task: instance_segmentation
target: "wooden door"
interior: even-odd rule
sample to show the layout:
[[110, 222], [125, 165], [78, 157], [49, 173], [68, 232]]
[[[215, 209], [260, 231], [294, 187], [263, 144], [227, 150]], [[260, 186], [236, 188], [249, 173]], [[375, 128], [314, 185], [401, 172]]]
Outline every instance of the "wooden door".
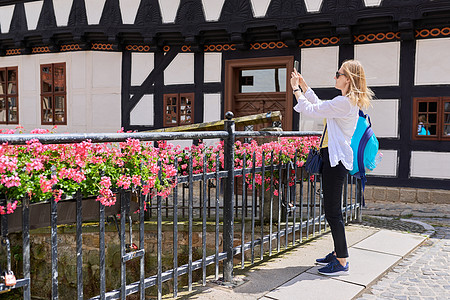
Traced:
[[[281, 111], [282, 116], [285, 116], [286, 104], [286, 97], [285, 93], [280, 92], [278, 93], [248, 93], [246, 94], [242, 93], [238, 93], [234, 95], [234, 109], [236, 117], [241, 117], [255, 114], [266, 113], [276, 111]], [[260, 130], [264, 128], [272, 126], [272, 123], [265, 123], [263, 124], [259, 124], [251, 125], [248, 129], [256, 131]], [[237, 130], [246, 130], [243, 128], [237, 128]]]
[[[290, 75], [293, 69], [293, 57], [277, 57], [230, 60], [226, 61], [225, 88], [225, 112], [232, 111], [236, 117], [276, 111], [280, 111], [282, 115], [282, 126], [283, 130], [292, 130], [293, 101], [292, 90], [289, 83]], [[256, 131], [273, 125], [268, 122], [267, 124], [259, 124], [247, 129]], [[244, 128], [235, 128], [238, 130], [244, 130]]]

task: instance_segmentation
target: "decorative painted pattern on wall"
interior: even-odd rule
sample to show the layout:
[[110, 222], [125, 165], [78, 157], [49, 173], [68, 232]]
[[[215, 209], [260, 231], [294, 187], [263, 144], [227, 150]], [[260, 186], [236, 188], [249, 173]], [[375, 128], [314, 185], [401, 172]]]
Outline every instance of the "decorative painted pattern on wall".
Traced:
[[[386, 42], [389, 41], [401, 41], [400, 32], [388, 32], [386, 33], [376, 33], [353, 35], [353, 42], [357, 44]], [[58, 50], [62, 52], [71, 51], [88, 50], [115, 51], [119, 49], [112, 43], [92, 43], [91, 47], [83, 47], [79, 44], [70, 44], [62, 45]], [[309, 47], [318, 47], [334, 45], [338, 45], [341, 40], [338, 36], [310, 39], [298, 40], [298, 47], [302, 48]], [[442, 37], [446, 37], [450, 36], [450, 27], [439, 28], [416, 30], [416, 38], [420, 39]], [[257, 50], [278, 49], [287, 48], [288, 46], [284, 41], [273, 41], [271, 42], [263, 42], [251, 43], [248, 50]], [[213, 52], [236, 51], [236, 44], [205, 44], [203, 47], [203, 52]], [[125, 46], [125, 50], [136, 52], [155, 52], [154, 45], [147, 45], [129, 44]], [[32, 47], [31, 53], [43, 53], [56, 52], [48, 46]], [[14, 48], [5, 50], [5, 55], [19, 55], [24, 53], [20, 48]], [[181, 52], [195, 52], [191, 45], [181, 45]], [[170, 46], [166, 45], [161, 49], [165, 52], [170, 51]]]
[[82, 50], [82, 49], [79, 44], [69, 44], [67, 45], [62, 45], [60, 51], [64, 52], [65, 51], [73, 51]]
[[260, 50], [273, 49], [277, 49], [286, 48], [288, 47], [284, 42], [278, 41], [280, 42], [270, 42], [254, 43], [250, 45], [250, 50]]
[[236, 45], [234, 44], [212, 44], [210, 45], [204, 45], [204, 52], [214, 52], [231, 51], [235, 51], [236, 49]]
[[128, 45], [124, 48], [128, 51], [143, 52], [149, 52], [151, 49], [149, 45]]
[[16, 48], [17, 49], [8, 49], [6, 50], [6, 54], [7, 56], [12, 55], [19, 55], [21, 54], [21, 50]]
[[93, 43], [91, 49], [92, 50], [96, 50], [109, 51], [113, 51], [114, 49], [114, 45], [112, 44], [97, 43]]
[[428, 29], [416, 30], [416, 33], [415, 37], [418, 38], [428, 38], [445, 37], [450, 36], [450, 27], [445, 27], [443, 28], [438, 28]]
[[299, 47], [313, 47], [322, 46], [335, 45], [339, 43], [340, 39], [341, 38], [335, 37], [326, 37], [322, 38], [317, 38], [313, 39], [299, 40]]
[[40, 53], [49, 53], [51, 52], [48, 46], [44, 46], [42, 47], [34, 47], [32, 48], [32, 52], [33, 54]]
[[191, 52], [191, 46], [189, 45], [183, 45], [181, 48], [182, 51], [185, 52]]
[[400, 40], [400, 32], [388, 32], [386, 33], [378, 33], [362, 34], [355, 36], [354, 37], [354, 42], [357, 43], [363, 43], [378, 42], [382, 42], [396, 40]]

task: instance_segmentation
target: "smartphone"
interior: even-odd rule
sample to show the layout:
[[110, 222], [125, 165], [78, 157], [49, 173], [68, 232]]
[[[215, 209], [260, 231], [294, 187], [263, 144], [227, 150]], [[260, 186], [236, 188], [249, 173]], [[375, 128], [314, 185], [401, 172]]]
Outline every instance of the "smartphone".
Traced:
[[299, 61], [295, 60], [294, 63], [294, 69], [298, 71], [299, 71]]

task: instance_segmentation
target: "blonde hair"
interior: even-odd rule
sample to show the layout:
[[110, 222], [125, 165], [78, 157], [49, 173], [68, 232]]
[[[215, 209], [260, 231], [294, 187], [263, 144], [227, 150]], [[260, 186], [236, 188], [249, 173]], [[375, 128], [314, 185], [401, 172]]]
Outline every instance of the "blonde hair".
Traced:
[[350, 79], [350, 84], [349, 89], [347, 95], [350, 99], [353, 104], [358, 106], [361, 109], [365, 109], [371, 106], [371, 101], [374, 95], [373, 91], [367, 87], [366, 79], [364, 70], [360, 62], [356, 60], [345, 60], [342, 65], [342, 70], [346, 77]]

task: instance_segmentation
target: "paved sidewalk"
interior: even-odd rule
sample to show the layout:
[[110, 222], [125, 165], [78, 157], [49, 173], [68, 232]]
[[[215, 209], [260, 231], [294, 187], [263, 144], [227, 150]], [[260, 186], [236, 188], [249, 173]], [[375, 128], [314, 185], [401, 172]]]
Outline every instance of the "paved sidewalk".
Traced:
[[330, 277], [321, 276], [317, 272], [318, 266], [314, 267], [295, 277], [286, 283], [267, 294], [262, 299], [266, 300], [273, 299], [281, 300], [288, 299], [351, 299], [357, 295], [373, 282], [379, 278], [384, 272], [394, 265], [423, 242], [427, 238], [423, 236], [385, 230], [380, 230], [372, 235], [355, 244], [349, 248], [350, 274], [346, 276]]
[[[392, 203], [368, 204], [362, 215], [383, 215], [385, 218], [365, 217], [363, 224], [351, 224], [346, 229], [349, 248], [350, 274], [346, 276], [330, 277], [319, 275], [314, 264], [315, 259], [329, 253], [332, 246], [331, 234], [328, 233], [314, 240], [253, 267], [236, 277], [241, 284], [233, 288], [223, 287], [211, 282], [205, 287], [196, 287], [195, 291], [184, 297], [191, 299], [259, 299], [263, 300], [320, 299], [429, 299], [450, 299], [447, 294], [450, 289], [449, 276], [449, 261], [450, 246], [448, 232], [427, 240], [428, 235], [434, 234], [434, 228], [426, 224], [431, 219], [446, 222], [450, 216], [450, 205], [438, 205], [443, 207], [436, 211], [436, 207], [429, 206]], [[421, 274], [412, 276], [408, 274], [421, 263]], [[433, 287], [442, 289], [435, 292], [429, 292]], [[399, 216], [406, 216], [408, 220], [399, 220]], [[442, 258], [441, 251], [446, 251], [447, 256]], [[433, 298], [422, 298], [428, 293]], [[416, 294], [410, 291], [417, 287]], [[404, 284], [395, 282], [403, 280]], [[417, 230], [421, 233], [410, 233]], [[375, 224], [376, 227], [366, 225]]]

